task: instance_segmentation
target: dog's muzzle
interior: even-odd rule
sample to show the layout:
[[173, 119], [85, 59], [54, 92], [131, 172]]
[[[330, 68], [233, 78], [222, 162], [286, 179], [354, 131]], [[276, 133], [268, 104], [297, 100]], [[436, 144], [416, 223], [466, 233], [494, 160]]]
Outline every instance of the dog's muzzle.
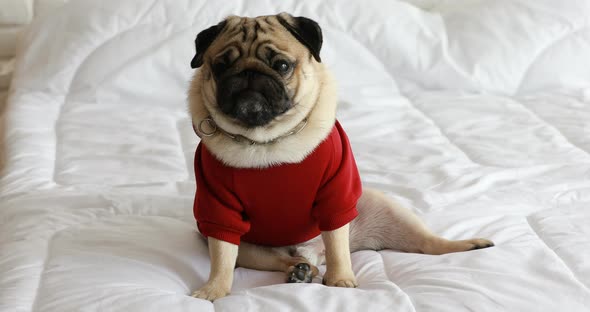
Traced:
[[272, 77], [254, 70], [246, 70], [237, 74], [222, 78], [218, 83], [217, 92], [217, 99], [218, 105], [221, 111], [228, 116], [236, 119], [248, 127], [256, 127], [263, 126], [269, 123], [277, 116], [285, 112], [291, 107], [291, 103], [282, 84]]

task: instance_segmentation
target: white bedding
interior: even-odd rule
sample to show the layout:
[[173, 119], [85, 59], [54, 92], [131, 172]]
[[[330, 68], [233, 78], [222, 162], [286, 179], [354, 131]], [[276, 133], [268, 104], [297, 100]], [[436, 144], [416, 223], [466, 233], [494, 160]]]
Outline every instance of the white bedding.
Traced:
[[[316, 1], [94, 0], [70, 2], [62, 11], [34, 23], [24, 41], [10, 95], [7, 122], [8, 166], [0, 185], [0, 311], [560, 311], [588, 311], [590, 304], [590, 55], [590, 2], [585, 0], [491, 1]], [[417, 212], [437, 233], [448, 238], [487, 237], [498, 246], [472, 252], [434, 256], [384, 251], [361, 251], [352, 256], [359, 289], [327, 288], [317, 281], [310, 285], [283, 284], [284, 274], [237, 268], [232, 295], [212, 303], [187, 296], [205, 282], [210, 266], [206, 247], [197, 235], [191, 207], [195, 188], [192, 162], [197, 140], [187, 116], [186, 91], [190, 77], [194, 35], [228, 15], [262, 15], [284, 11], [311, 17], [323, 26], [325, 40], [322, 58], [338, 77], [341, 100], [338, 115], [350, 138], [364, 184], [383, 190]]]

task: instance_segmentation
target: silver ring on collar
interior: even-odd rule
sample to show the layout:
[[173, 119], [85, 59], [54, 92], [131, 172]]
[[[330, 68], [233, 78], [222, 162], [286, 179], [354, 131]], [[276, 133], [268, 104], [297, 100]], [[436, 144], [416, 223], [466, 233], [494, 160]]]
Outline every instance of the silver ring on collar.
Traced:
[[[206, 118], [202, 120], [201, 120], [198, 125], [198, 129], [201, 134], [206, 137], [210, 137], [214, 135], [217, 131], [218, 129], [216, 124], [212, 118]], [[208, 127], [212, 128], [213, 130], [209, 132], [204, 131], [203, 128], [203, 123], [207, 122]]]

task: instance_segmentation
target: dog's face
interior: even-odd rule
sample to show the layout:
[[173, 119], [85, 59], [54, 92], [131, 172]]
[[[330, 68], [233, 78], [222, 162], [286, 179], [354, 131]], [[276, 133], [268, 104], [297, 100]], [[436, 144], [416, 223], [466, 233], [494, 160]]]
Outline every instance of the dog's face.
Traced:
[[272, 128], [275, 123], [289, 123], [286, 119], [301, 120], [310, 110], [316, 88], [316, 70], [321, 60], [319, 55], [322, 43], [322, 33], [317, 23], [304, 17], [293, 17], [285, 12], [279, 15], [250, 18], [233, 16], [199, 33], [195, 41], [196, 53], [191, 63], [192, 68], [200, 68], [199, 79], [200, 86], [206, 108], [219, 125], [231, 125], [233, 129], [246, 130], [257, 128]]

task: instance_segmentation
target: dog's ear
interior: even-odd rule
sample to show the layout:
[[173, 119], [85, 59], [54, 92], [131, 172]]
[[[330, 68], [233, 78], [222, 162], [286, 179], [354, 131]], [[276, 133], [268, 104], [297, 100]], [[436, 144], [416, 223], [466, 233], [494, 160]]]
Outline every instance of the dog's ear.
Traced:
[[226, 21], [223, 21], [218, 24], [210, 27], [200, 32], [195, 39], [195, 43], [196, 53], [191, 62], [191, 66], [193, 69], [199, 67], [203, 65], [203, 57], [205, 53], [208, 48], [217, 37], [224, 27], [225, 27]]
[[305, 17], [294, 17], [286, 13], [282, 13], [277, 16], [278, 21], [299, 41], [308, 48], [308, 49], [317, 62], [321, 62], [320, 53], [323, 41], [321, 28], [317, 22]]

